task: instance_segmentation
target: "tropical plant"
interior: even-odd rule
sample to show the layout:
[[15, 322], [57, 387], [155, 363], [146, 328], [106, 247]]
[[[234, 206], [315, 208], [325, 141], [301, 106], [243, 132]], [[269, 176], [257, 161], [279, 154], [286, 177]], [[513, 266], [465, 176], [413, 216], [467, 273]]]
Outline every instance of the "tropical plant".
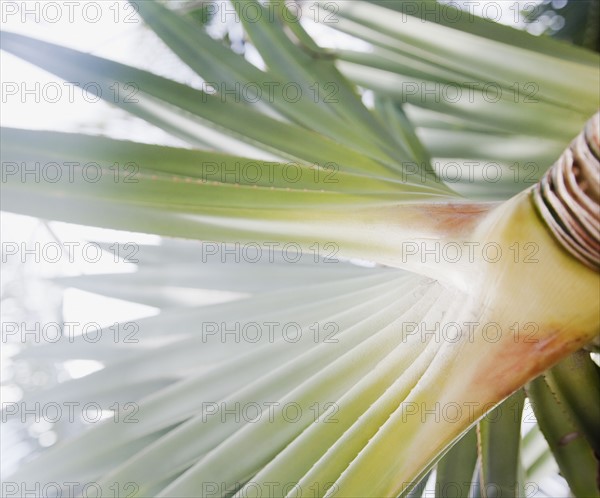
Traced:
[[[137, 344], [115, 344], [107, 334], [100, 342], [30, 347], [21, 355], [56, 359], [89, 358], [103, 362], [103, 370], [30, 396], [36, 402], [101, 400], [107, 410], [115, 400], [137, 402], [136, 424], [102, 423], [48, 450], [10, 477], [13, 482], [97, 483], [104, 496], [419, 496], [434, 466], [438, 496], [521, 496], [551, 452], [575, 496], [598, 496], [600, 378], [589, 352], [598, 337], [600, 241], [598, 122], [598, 54], [548, 38], [536, 37], [432, 1], [317, 2], [309, 6], [320, 22], [365, 42], [365, 51], [320, 47], [297, 19], [298, 6], [277, 1], [232, 0], [246, 35], [262, 59], [255, 65], [230, 49], [227, 38], [214, 38], [189, 15], [147, 0], [134, 4], [147, 25], [207, 84], [200, 90], [137, 68], [12, 33], [2, 32], [2, 48], [68, 81], [95, 81], [110, 102], [187, 142], [190, 148], [167, 147], [78, 134], [3, 128], [2, 133], [2, 209], [45, 218], [195, 240], [165, 239], [159, 247], [142, 247], [136, 274], [74, 277], [63, 284], [159, 307], [161, 314], [142, 320]], [[286, 249], [231, 265], [200, 257], [223, 247], [219, 243]], [[299, 334], [242, 340], [221, 333], [239, 324], [294, 323]], [[232, 302], [203, 306], [190, 297], [195, 289], [227, 290], [243, 294]], [[61, 173], [55, 181], [23, 181], [18, 171], [52, 162]], [[526, 394], [540, 425], [521, 438], [521, 417]], [[138, 89], [134, 100], [111, 99], [114, 82]], [[226, 418], [240, 406], [256, 408], [254, 416]], [[92, 162], [101, 173], [93, 182], [82, 172]], [[440, 97], [442, 91], [459, 92], [464, 98]], [[492, 179], [486, 174], [489, 163], [500, 172]]]

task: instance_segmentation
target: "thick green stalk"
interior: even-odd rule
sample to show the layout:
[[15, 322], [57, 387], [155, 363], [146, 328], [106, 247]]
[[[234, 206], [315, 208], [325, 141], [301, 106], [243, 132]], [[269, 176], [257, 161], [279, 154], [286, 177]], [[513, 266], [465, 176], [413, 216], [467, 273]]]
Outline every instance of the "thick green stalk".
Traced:
[[[328, 495], [342, 497], [395, 496], [418, 480], [428, 468], [435, 457], [494, 406], [558, 361], [596, 338], [599, 324], [597, 306], [600, 301], [600, 280], [597, 272], [572, 255], [536, 211], [534, 194], [529, 190], [518, 195], [491, 212], [473, 232], [473, 239], [483, 244], [496, 244], [502, 254], [514, 256], [518, 249], [525, 250], [529, 244], [536, 250], [534, 259], [524, 256], [493, 263], [482, 258], [472, 266], [470, 290], [452, 302], [442, 323], [423, 326], [422, 331], [437, 330], [426, 339], [438, 343], [436, 356], [418, 383], [341, 475]], [[586, 165], [596, 176], [600, 170], [597, 157], [591, 154]], [[579, 176], [581, 191], [590, 191], [585, 182], [587, 177]], [[599, 206], [592, 194], [583, 201]], [[554, 175], [556, 168], [564, 166], [563, 157], [549, 174]], [[598, 143], [597, 127], [591, 144]], [[575, 148], [581, 143], [580, 138], [573, 143]], [[568, 149], [564, 156], [574, 157]], [[591, 236], [598, 239], [598, 230]]]

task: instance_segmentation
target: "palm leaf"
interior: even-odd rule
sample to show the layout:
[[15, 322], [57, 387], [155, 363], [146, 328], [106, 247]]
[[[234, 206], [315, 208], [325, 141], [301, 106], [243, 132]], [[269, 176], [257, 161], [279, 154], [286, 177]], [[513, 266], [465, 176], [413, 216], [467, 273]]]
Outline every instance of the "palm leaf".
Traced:
[[[254, 66], [189, 19], [153, 0], [138, 4], [141, 18], [207, 85], [201, 91], [140, 69], [13, 33], [2, 32], [2, 48], [66, 80], [96, 80], [107, 97], [112, 83], [137, 84], [137, 101], [112, 103], [187, 142], [190, 150], [48, 131], [2, 129], [3, 209], [52, 219], [194, 239], [204, 242], [168, 241], [158, 248], [144, 247], [136, 274], [58, 278], [57, 283], [161, 308], [159, 315], [138, 321], [139, 342], [115, 344], [106, 333], [93, 345], [80, 338], [72, 343], [25, 348], [19, 355], [24, 361], [96, 359], [103, 369], [26, 397], [33, 402], [93, 400], [108, 410], [116, 400], [136, 406], [136, 424], [106, 422], [82, 432], [41, 454], [10, 478], [23, 483], [97, 481], [105, 496], [112, 484], [133, 484], [135, 496], [246, 496], [260, 492], [284, 496], [417, 496], [438, 461], [438, 486], [458, 477], [481, 475], [479, 494], [495, 483], [504, 490], [539, 468], [548, 451], [535, 452], [529, 464], [521, 464], [520, 418], [493, 423], [480, 419], [503, 400], [520, 414], [524, 399], [514, 391], [590, 339], [595, 319], [588, 300], [569, 297], [567, 310], [558, 309], [568, 295], [593, 297], [598, 277], [560, 250], [521, 194], [505, 204], [466, 202], [448, 186], [435, 160], [494, 160], [507, 170], [513, 160], [543, 163], [533, 176], [537, 180], [598, 105], [596, 55], [549, 40], [539, 39], [477, 19], [472, 25], [428, 22], [406, 15], [408, 3], [321, 2], [320, 8], [337, 12], [335, 28], [369, 43], [372, 52], [322, 50], [281, 2], [233, 1], [247, 34], [266, 67]], [[483, 264], [451, 266], [408, 257], [407, 244], [468, 242], [474, 233], [490, 242], [490, 219], [506, 236], [504, 250], [514, 238], [540, 241], [541, 264], [557, 263], [571, 279], [565, 288], [550, 291], [554, 305], [525, 298], [539, 288], [556, 289], [555, 275], [522, 264], [490, 269]], [[592, 492], [593, 457], [585, 445], [557, 448], [553, 438], [575, 423], [589, 438], [598, 435], [592, 417], [585, 416], [585, 396], [567, 394], [576, 377], [589, 380], [593, 367], [572, 378], [559, 366], [548, 383], [569, 403], [571, 420], [537, 410], [540, 427], [575, 493]], [[498, 319], [507, 327], [513, 318], [541, 323], [543, 348], [504, 341], [447, 339], [442, 328], [465, 319]], [[198, 256], [215, 245], [207, 243], [296, 244], [304, 255], [295, 267], [282, 257], [239, 265], [199, 262]], [[467, 82], [496, 82], [504, 97], [493, 107], [479, 88], [469, 104], [424, 100], [422, 92], [407, 92], [406, 84], [453, 84], [464, 90]], [[237, 340], [221, 331], [251, 329], [260, 323], [292, 324], [301, 336]], [[523, 189], [525, 181], [493, 185], [480, 178], [456, 189], [472, 197], [505, 198]], [[450, 423], [424, 417], [420, 410], [460, 401], [478, 407]], [[41, 169], [49, 163], [61, 173], [59, 181], [21, 181], [20, 168]], [[298, 101], [260, 93], [261, 86], [296, 84], [302, 93]], [[537, 81], [537, 105], [526, 108], [514, 83]], [[527, 389], [536, 410], [553, 405], [537, 379]], [[241, 12], [248, 5], [261, 14], [274, 7], [274, 21], [250, 22]], [[340, 102], [312, 98], [311, 89], [332, 85]], [[253, 416], [223, 418], [232, 407], [252, 406]], [[343, 258], [327, 269], [319, 267], [331, 247]], [[353, 256], [389, 266], [365, 269], [347, 260]], [[359, 84], [375, 93], [373, 109], [364, 105]], [[207, 303], [206, 291], [228, 292], [225, 302]], [[479, 423], [480, 459], [476, 467], [473, 425]], [[93, 164], [99, 181], [89, 181], [82, 166]], [[587, 474], [581, 478], [569, 461], [571, 453]], [[518, 463], [507, 466], [495, 456], [499, 450]], [[406, 324], [434, 331], [423, 338]], [[299, 415], [290, 423], [290, 405]]]

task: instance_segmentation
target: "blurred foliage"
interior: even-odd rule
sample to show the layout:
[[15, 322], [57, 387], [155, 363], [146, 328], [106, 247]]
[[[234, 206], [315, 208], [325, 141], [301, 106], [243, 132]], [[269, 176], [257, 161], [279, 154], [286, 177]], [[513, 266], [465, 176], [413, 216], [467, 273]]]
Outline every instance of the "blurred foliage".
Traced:
[[210, 4], [215, 3], [211, 0], [169, 0], [171, 1], [164, 0], [163, 3], [170, 8], [179, 12], [189, 19], [202, 26], [207, 24], [212, 20], [214, 10], [210, 8]]
[[[524, 13], [527, 22], [534, 27], [534, 32], [547, 34], [556, 38], [600, 52], [600, 0], [544, 0], [536, 8]], [[542, 25], [538, 27], [533, 24], [539, 23]]]

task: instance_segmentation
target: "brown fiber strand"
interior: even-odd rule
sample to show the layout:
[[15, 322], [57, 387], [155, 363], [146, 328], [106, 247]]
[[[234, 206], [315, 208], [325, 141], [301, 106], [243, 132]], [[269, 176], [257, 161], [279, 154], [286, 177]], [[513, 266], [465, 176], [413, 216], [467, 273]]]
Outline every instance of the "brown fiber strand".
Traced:
[[554, 165], [548, 171], [538, 184], [532, 190], [533, 201], [540, 214], [555, 237], [567, 251], [590, 268], [600, 272], [600, 140], [599, 136], [600, 120], [600, 112], [587, 122], [584, 130], [576, 137]]

